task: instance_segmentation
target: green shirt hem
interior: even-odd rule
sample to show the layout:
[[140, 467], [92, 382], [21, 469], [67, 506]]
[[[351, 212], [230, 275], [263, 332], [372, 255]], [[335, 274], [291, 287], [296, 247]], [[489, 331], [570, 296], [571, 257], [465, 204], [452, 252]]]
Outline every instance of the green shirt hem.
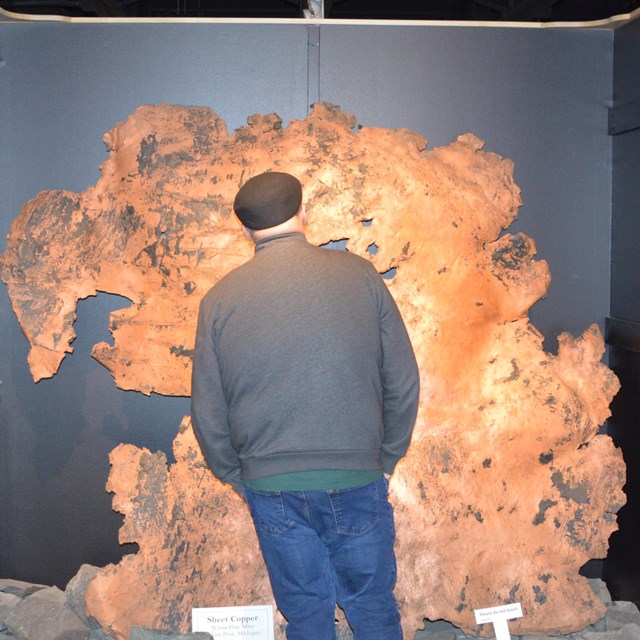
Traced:
[[316, 470], [272, 475], [254, 479], [243, 479], [243, 485], [258, 491], [293, 491], [346, 489], [358, 487], [373, 482], [383, 475], [383, 471], [379, 469], [369, 469], [367, 470]]

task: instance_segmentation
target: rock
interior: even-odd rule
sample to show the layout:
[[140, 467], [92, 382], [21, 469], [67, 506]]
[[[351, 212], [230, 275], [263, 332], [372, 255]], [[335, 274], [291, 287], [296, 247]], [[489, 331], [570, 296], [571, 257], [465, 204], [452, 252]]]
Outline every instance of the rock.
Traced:
[[593, 632], [606, 632], [608, 629], [606, 618], [606, 616], [595, 622], [586, 629], [586, 631]]
[[81, 630], [67, 630], [63, 631], [60, 635], [56, 636], [55, 640], [91, 640], [90, 630], [85, 628]]
[[0, 579], [0, 592], [15, 595], [21, 598], [29, 595], [41, 589], [48, 588], [44, 585], [40, 585], [11, 579]]
[[19, 640], [89, 640], [90, 633], [79, 617], [66, 607], [66, 600], [64, 592], [54, 586], [41, 589], [22, 599], [6, 617], [5, 622], [8, 630]]
[[[607, 617], [579, 633], [552, 638], [552, 640], [640, 640], [637, 634], [640, 629], [640, 613], [635, 604], [628, 602], [610, 602]], [[30, 614], [32, 618], [30, 625], [31, 630], [27, 638], [40, 640], [40, 626], [48, 624], [47, 620], [53, 609], [62, 603], [63, 599], [58, 589], [37, 585], [43, 599], [46, 598], [51, 606], [32, 607]], [[434, 621], [424, 620], [424, 628], [411, 635], [411, 640], [473, 640], [472, 636], [467, 635], [447, 621], [442, 620]], [[205, 632], [192, 633], [135, 626], [129, 630], [129, 640], [211, 640], [211, 635]], [[36, 592], [30, 589], [28, 583], [23, 583], [19, 592], [29, 594], [21, 598], [12, 594], [0, 592], [0, 640], [20, 640], [26, 636], [17, 636], [3, 626], [3, 616], [31, 597]], [[70, 582], [64, 594], [68, 606], [69, 601], [79, 602], [87, 583], [96, 572], [96, 568], [85, 564]], [[112, 640], [112, 636], [105, 636], [101, 631], [83, 627], [62, 628], [52, 640]], [[344, 621], [344, 617], [339, 613], [338, 617], [341, 624], [337, 626], [337, 640], [353, 640], [353, 635]], [[592, 579], [589, 584], [606, 601], [608, 597], [608, 591], [601, 580]], [[516, 640], [549, 640], [547, 636], [527, 635], [519, 636], [511, 635]], [[610, 613], [613, 627], [606, 630], [605, 621], [609, 618]], [[277, 625], [276, 629], [284, 638], [284, 625]]]
[[604, 605], [608, 607], [612, 603], [612, 599], [609, 591], [607, 587], [605, 582], [601, 579], [595, 578], [589, 578], [589, 584], [592, 589], [599, 599]]
[[96, 576], [100, 570], [99, 568], [88, 564], [83, 564], [78, 572], [69, 582], [65, 590], [66, 602], [69, 609], [75, 613], [83, 622], [87, 626], [92, 630], [91, 640], [110, 640], [111, 637], [104, 634], [99, 623], [93, 618], [86, 615], [86, 592], [90, 583]]
[[582, 635], [583, 640], [640, 640], [640, 625], [633, 623], [625, 625], [618, 629], [609, 631], [602, 633], [587, 632]]
[[0, 592], [0, 631], [6, 629], [4, 622], [7, 616], [12, 609], [14, 609], [21, 600], [21, 598], [15, 595], [8, 593]]
[[434, 633], [416, 634], [413, 640], [456, 640], [457, 636], [454, 631], [440, 631]]
[[631, 602], [613, 602], [607, 610], [606, 619], [607, 630], [614, 631], [623, 628], [625, 625], [632, 624], [640, 625], [640, 612], [635, 604]]
[[206, 632], [182, 633], [169, 631], [149, 629], [141, 627], [137, 627], [133, 626], [131, 630], [130, 640], [213, 640], [213, 636]]
[[86, 608], [86, 604], [85, 600], [87, 587], [100, 570], [99, 568], [88, 564], [83, 564], [77, 573], [68, 583], [65, 590], [66, 602], [68, 607], [87, 624]]

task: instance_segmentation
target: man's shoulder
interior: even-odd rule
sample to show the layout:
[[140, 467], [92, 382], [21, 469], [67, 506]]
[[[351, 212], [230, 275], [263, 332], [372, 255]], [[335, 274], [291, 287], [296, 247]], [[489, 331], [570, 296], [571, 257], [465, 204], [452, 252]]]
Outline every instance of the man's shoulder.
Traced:
[[245, 273], [250, 261], [233, 269], [222, 276], [203, 296], [200, 305], [212, 305], [218, 299], [222, 298], [230, 292], [238, 289], [238, 284], [246, 279]]

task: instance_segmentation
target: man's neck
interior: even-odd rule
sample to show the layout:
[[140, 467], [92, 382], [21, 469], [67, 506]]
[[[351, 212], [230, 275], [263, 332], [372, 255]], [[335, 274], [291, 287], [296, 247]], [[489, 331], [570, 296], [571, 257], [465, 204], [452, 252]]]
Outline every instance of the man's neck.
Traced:
[[304, 235], [305, 231], [305, 226], [300, 215], [296, 215], [290, 219], [276, 226], [260, 230], [248, 230], [248, 235], [252, 242], [257, 243], [270, 238], [283, 235], [290, 233], [300, 233]]

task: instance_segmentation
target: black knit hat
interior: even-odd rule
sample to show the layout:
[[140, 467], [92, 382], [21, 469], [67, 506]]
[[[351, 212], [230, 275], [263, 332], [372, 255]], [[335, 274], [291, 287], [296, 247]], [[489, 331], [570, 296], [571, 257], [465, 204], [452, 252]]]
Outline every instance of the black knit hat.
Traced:
[[233, 207], [236, 214], [242, 224], [250, 230], [260, 230], [276, 226], [288, 220], [297, 214], [302, 202], [302, 186], [298, 179], [289, 174], [280, 172], [268, 172], [257, 175], [246, 182], [240, 189], [235, 198]]

